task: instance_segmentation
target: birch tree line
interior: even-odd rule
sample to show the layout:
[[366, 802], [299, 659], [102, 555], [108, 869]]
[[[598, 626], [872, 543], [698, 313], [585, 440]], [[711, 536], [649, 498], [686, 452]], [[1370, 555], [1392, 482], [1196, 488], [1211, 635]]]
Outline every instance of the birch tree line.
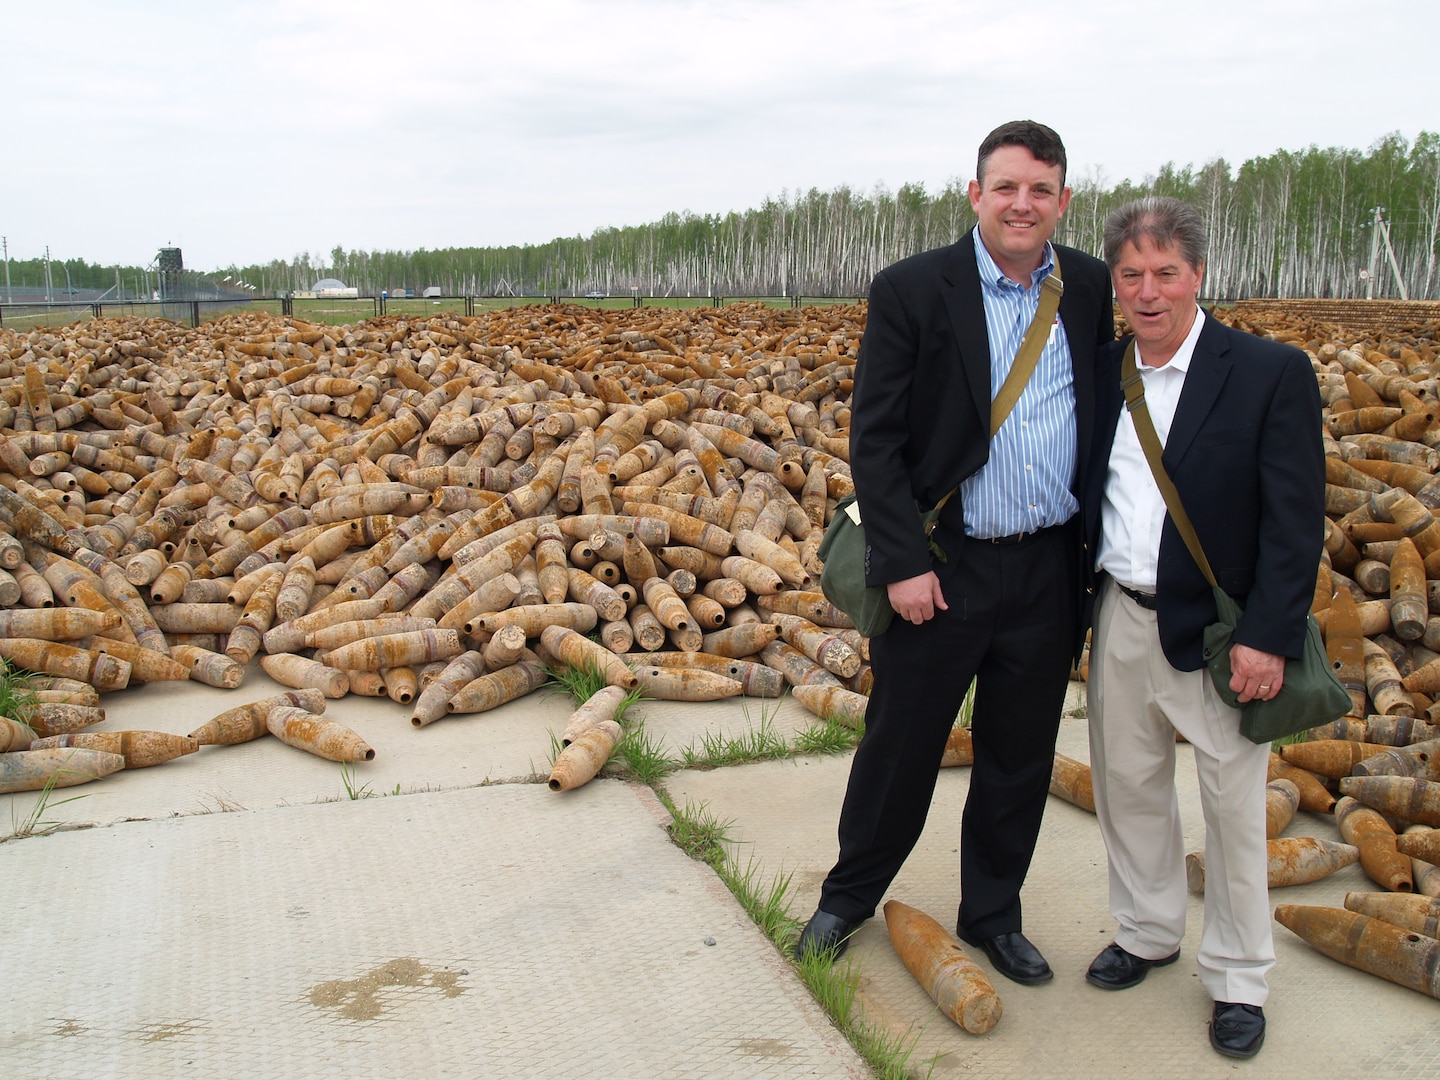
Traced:
[[[327, 257], [306, 254], [260, 266], [228, 269], [269, 292], [308, 289], [320, 277], [337, 277], [366, 295], [438, 286], [448, 295], [583, 295], [589, 292], [650, 296], [864, 296], [875, 272], [904, 256], [953, 242], [975, 223], [963, 182], [956, 179], [934, 194], [917, 184], [862, 193], [848, 187], [781, 194], [752, 209], [720, 216], [671, 213], [650, 224], [599, 229], [589, 237], [559, 238], [543, 244], [490, 248], [365, 252], [336, 247]], [[1363, 151], [1337, 148], [1284, 151], [1248, 160], [1236, 169], [1220, 158], [1198, 169], [1168, 164], [1139, 183], [1106, 184], [1103, 173], [1068, 179], [1074, 195], [1056, 239], [1099, 254], [1105, 216], [1118, 205], [1143, 195], [1172, 195], [1194, 204], [1204, 216], [1211, 236], [1205, 291], [1207, 298], [1364, 296], [1368, 285], [1361, 271], [1373, 271], [1375, 296], [1400, 296], [1381, 236], [1375, 266], [1377, 206], [1410, 298], [1436, 299], [1440, 290], [1440, 134], [1423, 132], [1412, 142], [1395, 132]]]

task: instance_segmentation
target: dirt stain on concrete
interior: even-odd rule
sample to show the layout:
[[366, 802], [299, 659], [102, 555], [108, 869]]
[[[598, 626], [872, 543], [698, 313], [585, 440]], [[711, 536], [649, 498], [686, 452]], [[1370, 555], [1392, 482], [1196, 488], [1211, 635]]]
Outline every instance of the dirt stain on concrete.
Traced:
[[52, 1034], [59, 1037], [72, 1037], [80, 1035], [89, 1030], [87, 1026], [72, 1018], [57, 1018], [57, 1025]]
[[793, 1046], [787, 1042], [775, 1039], [746, 1039], [738, 1042], [738, 1048], [745, 1053], [767, 1058], [775, 1059], [789, 1057], [794, 1051]]
[[457, 984], [463, 971], [439, 970], [431, 968], [413, 958], [396, 958], [354, 980], [331, 980], [311, 988], [309, 995], [311, 1003], [319, 1008], [333, 1009], [340, 1016], [347, 1019], [369, 1020], [378, 1019], [386, 1007], [381, 1000], [381, 992], [389, 987], [407, 987], [434, 988], [447, 998], [457, 997], [468, 989]]
[[172, 1023], [159, 1023], [147, 1025], [140, 1031], [141, 1041], [147, 1043], [159, 1042], [193, 1033], [198, 1026], [198, 1022], [193, 1020], [186, 1020]]

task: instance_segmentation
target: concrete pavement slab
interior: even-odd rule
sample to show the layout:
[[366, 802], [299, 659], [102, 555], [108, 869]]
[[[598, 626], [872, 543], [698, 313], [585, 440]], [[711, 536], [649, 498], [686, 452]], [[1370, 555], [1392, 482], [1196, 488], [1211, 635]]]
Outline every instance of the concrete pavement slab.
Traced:
[[[999, 976], [979, 950], [968, 950], [991, 976], [1005, 1008], [1001, 1022], [986, 1036], [970, 1036], [942, 1015], [893, 953], [881, 913], [860, 928], [845, 959], [859, 979], [861, 1005], [869, 1016], [916, 1042], [912, 1062], [934, 1061], [933, 1076], [1105, 1078], [1118, 1076], [1195, 1078], [1233, 1076], [1239, 1068], [1268, 1077], [1414, 1077], [1440, 1074], [1440, 1002], [1335, 963], [1275, 923], [1278, 963], [1271, 980], [1266, 1047], [1250, 1065], [1222, 1058], [1209, 1047], [1206, 1032], [1211, 1006], [1194, 967], [1203, 917], [1201, 899], [1192, 896], [1180, 961], [1127, 992], [1104, 992], [1083, 981], [1090, 960], [1113, 939], [1104, 848], [1094, 816], [1052, 796], [1023, 897], [1026, 933], [1048, 957], [1057, 978], [1039, 987], [1020, 987]], [[730, 821], [734, 858], [754, 865], [762, 882], [781, 872], [794, 875], [791, 913], [803, 921], [813, 910], [824, 878], [837, 854], [836, 825], [848, 775], [848, 758], [806, 757], [708, 772], [688, 771], [669, 777], [665, 786], [676, 806], [704, 804], [717, 819]], [[942, 769], [924, 836], [887, 894], [927, 912], [949, 930], [954, 927], [959, 897], [958, 838], [969, 769]], [[1356, 864], [1314, 884], [1274, 890], [1271, 902], [1341, 906], [1345, 892], [1376, 889]], [[1204, 828], [1190, 747], [1177, 747], [1177, 779], [1188, 851], [1203, 848]], [[1086, 721], [1070, 717], [1062, 723], [1059, 750], [1080, 760], [1088, 760]], [[1339, 838], [1332, 819], [1301, 813], [1286, 834]]]
[[0, 844], [0, 874], [17, 906], [3, 961], [0, 1075], [16, 1078], [293, 1077], [862, 1077], [866, 1068], [708, 868], [685, 857], [665, 836], [667, 814], [647, 788], [601, 780], [561, 797], [533, 783], [127, 823]]

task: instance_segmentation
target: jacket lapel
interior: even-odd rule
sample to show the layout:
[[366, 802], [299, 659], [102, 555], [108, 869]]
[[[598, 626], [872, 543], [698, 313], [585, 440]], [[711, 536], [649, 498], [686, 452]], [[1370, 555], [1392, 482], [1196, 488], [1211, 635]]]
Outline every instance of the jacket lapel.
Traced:
[[969, 384], [976, 412], [975, 419], [988, 438], [990, 405], [992, 396], [989, 349], [980, 279], [974, 249], [973, 229], [954, 245], [945, 272], [944, 301], [960, 355], [960, 363]]
[[1210, 316], [1202, 312], [1205, 321], [1180, 396], [1162, 457], [1167, 470], [1173, 474], [1213, 407], [1229, 374], [1233, 362], [1229, 356], [1229, 346], [1224, 327]]

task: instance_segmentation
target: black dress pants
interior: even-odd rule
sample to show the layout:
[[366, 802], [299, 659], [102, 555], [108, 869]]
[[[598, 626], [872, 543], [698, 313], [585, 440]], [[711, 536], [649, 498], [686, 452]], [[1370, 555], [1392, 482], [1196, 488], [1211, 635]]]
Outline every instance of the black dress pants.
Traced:
[[971, 724], [975, 755], [962, 823], [960, 927], [969, 935], [986, 938], [1022, 929], [1019, 893], [1031, 861], [1048, 793], [1055, 745], [1076, 636], [1078, 613], [1078, 523], [1073, 521], [1008, 545], [944, 536], [949, 562], [932, 564], [949, 608], [918, 627], [898, 618], [870, 644], [874, 679], [864, 733], [854, 757], [839, 825], [840, 857], [823, 884], [819, 908], [853, 923], [870, 917], [922, 833], [934, 789], [944, 746], [972, 679], [977, 682]]

